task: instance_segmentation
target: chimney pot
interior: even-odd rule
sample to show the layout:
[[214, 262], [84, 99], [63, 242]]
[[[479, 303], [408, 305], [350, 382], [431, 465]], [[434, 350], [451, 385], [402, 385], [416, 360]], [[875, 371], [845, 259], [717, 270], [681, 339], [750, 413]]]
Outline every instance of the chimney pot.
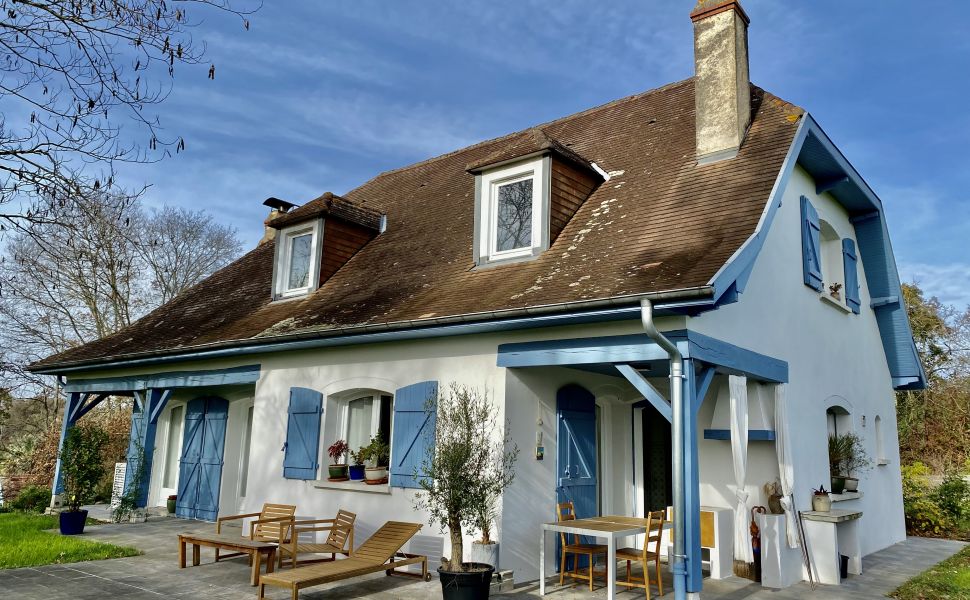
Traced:
[[749, 76], [747, 30], [750, 20], [737, 0], [699, 0], [691, 14], [694, 30], [695, 69], [696, 154], [699, 165], [731, 158], [737, 155], [751, 120], [751, 97]]

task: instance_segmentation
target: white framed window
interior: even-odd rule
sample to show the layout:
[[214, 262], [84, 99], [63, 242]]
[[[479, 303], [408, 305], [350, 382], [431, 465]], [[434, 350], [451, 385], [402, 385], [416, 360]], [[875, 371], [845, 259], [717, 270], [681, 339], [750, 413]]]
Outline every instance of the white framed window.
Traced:
[[476, 263], [481, 264], [533, 257], [549, 246], [549, 194], [551, 169], [549, 157], [540, 157], [481, 173], [476, 178]]
[[304, 295], [315, 289], [318, 284], [321, 253], [322, 219], [311, 222], [303, 223], [279, 231], [276, 253], [276, 262], [274, 266], [274, 298], [290, 298]]
[[391, 444], [391, 430], [392, 396], [377, 391], [363, 390], [357, 393], [347, 396], [342, 412], [342, 417], [338, 437], [346, 440], [351, 450], [356, 451], [370, 442], [371, 438], [380, 434], [386, 444]]

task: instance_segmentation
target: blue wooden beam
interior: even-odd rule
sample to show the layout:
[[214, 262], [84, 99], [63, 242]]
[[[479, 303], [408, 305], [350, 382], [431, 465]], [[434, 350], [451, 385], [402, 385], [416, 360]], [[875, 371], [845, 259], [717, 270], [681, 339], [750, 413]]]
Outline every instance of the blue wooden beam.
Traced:
[[[748, 437], [749, 441], [775, 441], [775, 432], [772, 430], [748, 430]], [[726, 429], [705, 429], [703, 434], [705, 439], [716, 440], [731, 440], [730, 430]]]
[[260, 365], [249, 365], [231, 368], [211, 370], [166, 372], [147, 375], [70, 380], [64, 386], [65, 392], [91, 392], [108, 393], [140, 391], [152, 388], [165, 389], [210, 386], [253, 384], [258, 380], [260, 373]]
[[695, 411], [699, 410], [705, 399], [716, 372], [716, 367], [709, 365], [702, 365], [700, 371], [696, 376], [695, 387], [695, 391], [698, 401], [694, 407]]
[[627, 364], [617, 364], [616, 368], [641, 395], [669, 422], [672, 420], [672, 410], [670, 404], [654, 386], [634, 368]]
[[166, 405], [172, 393], [170, 389], [166, 389], [164, 390], [152, 390], [152, 396], [150, 396], [150, 419], [151, 423], [157, 423], [160, 414]]
[[744, 375], [751, 378], [772, 383], [788, 383], [788, 365], [786, 361], [777, 359], [695, 332], [689, 332], [690, 350], [690, 357], [718, 367], [720, 372], [731, 374]]
[[84, 394], [86, 400], [78, 409], [75, 413], [74, 420], [79, 419], [88, 413], [92, 409], [108, 397], [108, 394], [100, 394], [96, 395], [90, 394]]
[[[646, 362], [659, 360], [668, 361], [668, 354], [644, 334], [627, 335], [501, 344], [498, 348], [498, 366], [507, 367], [564, 366], [585, 364]], [[682, 352], [687, 352], [687, 331], [664, 332], [673, 341], [683, 347]]]
[[825, 180], [820, 181], [816, 183], [816, 192], [818, 196], [833, 189], [845, 183], [849, 183], [850, 180], [848, 176], [835, 176], [835, 177]]
[[145, 507], [148, 500], [149, 484], [151, 475], [157, 427], [157, 419], [171, 394], [171, 390], [149, 389], [143, 399], [140, 392], [135, 393], [137, 401], [133, 406], [125, 479], [125, 491], [129, 491], [134, 484], [135, 475], [142, 469], [142, 476], [138, 484], [136, 499], [136, 507]]
[[61, 471], [61, 453], [68, 428], [73, 425], [75, 420], [74, 416], [86, 397], [78, 392], [68, 394], [63, 411], [61, 431], [59, 440], [58, 451], [53, 482], [53, 494], [56, 495], [63, 493], [63, 477]]

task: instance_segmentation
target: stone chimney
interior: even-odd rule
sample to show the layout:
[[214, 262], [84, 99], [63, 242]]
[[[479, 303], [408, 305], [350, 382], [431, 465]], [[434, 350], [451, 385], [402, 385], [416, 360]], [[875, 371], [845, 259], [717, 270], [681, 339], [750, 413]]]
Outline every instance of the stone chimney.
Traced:
[[297, 205], [274, 197], [269, 197], [262, 203], [271, 209], [269, 215], [264, 221], [264, 235], [258, 245], [261, 245], [275, 239], [277, 230], [268, 224], [279, 215], [287, 213], [291, 209]]
[[737, 0], [699, 0], [690, 15], [694, 27], [695, 72], [696, 150], [698, 165], [736, 157], [751, 119], [751, 99], [749, 77], [747, 31], [749, 19]]

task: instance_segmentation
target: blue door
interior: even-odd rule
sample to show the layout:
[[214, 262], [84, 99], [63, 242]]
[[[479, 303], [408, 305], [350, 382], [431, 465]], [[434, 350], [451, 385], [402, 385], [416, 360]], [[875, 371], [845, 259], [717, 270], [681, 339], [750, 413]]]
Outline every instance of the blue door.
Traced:
[[177, 517], [213, 521], [217, 518], [228, 410], [228, 402], [221, 398], [214, 397], [193, 399], [186, 407], [182, 454], [180, 462], [176, 510]]
[[[557, 502], [572, 501], [579, 519], [598, 515], [598, 492], [596, 442], [596, 415], [595, 398], [587, 389], [571, 383], [557, 391]], [[556, 561], [559, 568], [560, 552], [560, 541], [557, 537]], [[585, 557], [579, 567], [585, 567]]]

